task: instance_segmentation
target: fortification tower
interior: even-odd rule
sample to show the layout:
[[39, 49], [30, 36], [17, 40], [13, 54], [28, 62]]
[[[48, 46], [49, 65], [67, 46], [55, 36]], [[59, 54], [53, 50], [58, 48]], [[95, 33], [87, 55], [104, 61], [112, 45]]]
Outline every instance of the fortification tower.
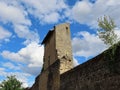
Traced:
[[43, 44], [45, 45], [44, 60], [43, 71], [45, 70], [54, 63], [57, 62], [59, 62], [59, 73], [61, 74], [71, 69], [72, 67], [73, 69], [73, 63], [72, 50], [71, 43], [70, 32], [70, 28], [68, 23], [62, 23], [64, 24], [60, 24], [56, 26], [54, 26], [54, 29], [49, 31], [45, 38], [44, 39], [42, 43]]
[[53, 30], [50, 30], [44, 39], [42, 43], [42, 45], [43, 43], [45, 47], [44, 50], [44, 62], [42, 70], [39, 76], [36, 78], [35, 83], [31, 88], [30, 90], [60, 90], [60, 75], [65, 72], [73, 68], [73, 62], [72, 51], [70, 35], [70, 28], [68, 23], [62, 23], [64, 24], [60, 24], [56, 26], [54, 26]]

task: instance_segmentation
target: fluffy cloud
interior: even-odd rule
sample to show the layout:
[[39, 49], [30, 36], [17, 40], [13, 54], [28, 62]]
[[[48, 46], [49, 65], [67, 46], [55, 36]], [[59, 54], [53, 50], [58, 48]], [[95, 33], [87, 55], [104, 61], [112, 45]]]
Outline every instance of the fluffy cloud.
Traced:
[[120, 19], [119, 17], [118, 19], [120, 12], [119, 14], [120, 6], [120, 2], [117, 1], [119, 0], [107, 0], [109, 1], [101, 0], [96, 0], [96, 2], [94, 3], [89, 2], [89, 0], [81, 0], [83, 1], [78, 1], [73, 7], [71, 11], [71, 18], [72, 18], [76, 21], [82, 24], [87, 24], [88, 26], [95, 27], [96, 29], [97, 25], [97, 22], [98, 18], [104, 15], [107, 15], [112, 17], [115, 21], [117, 25], [120, 25], [119, 23]]
[[[82, 24], [86, 24], [92, 27], [97, 27], [97, 20], [100, 16], [107, 15], [108, 15], [115, 19], [116, 23], [119, 25], [120, 18], [119, 20], [118, 16], [119, 18], [119, 14], [120, 2], [119, 4], [118, 0], [111, 0], [107, 1], [103, 0], [96, 0], [95, 3], [91, 3], [90, 0], [86, 0], [78, 1], [76, 3], [72, 8], [67, 5], [66, 5], [64, 0], [51, 0], [53, 1], [45, 0], [23, 0], [19, 1], [15, 0], [13, 1], [1, 0], [0, 3], [0, 13], [1, 11], [0, 17], [0, 21], [4, 22], [5, 23], [12, 22], [14, 27], [15, 31], [20, 38], [23, 38], [28, 39], [27, 40], [25, 43], [31, 42], [29, 41], [32, 40], [33, 35], [34, 36], [39, 38], [36, 33], [34, 31], [35, 35], [29, 30], [29, 26], [31, 26], [31, 22], [29, 18], [28, 14], [30, 14], [39, 19], [40, 23], [56, 23], [60, 20], [64, 20], [66, 17], [70, 19], [70, 20], [72, 19]], [[24, 36], [28, 35], [30, 36], [26, 37]], [[24, 6], [21, 4], [22, 2], [24, 5]], [[29, 39], [31, 35], [31, 39]], [[39, 39], [35, 40], [38, 41], [38, 40]], [[49, 2], [49, 4], [47, 3]], [[21, 34], [22, 32], [22, 36]], [[13, 17], [10, 17], [11, 16]], [[23, 29], [25, 30], [22, 30]], [[29, 33], [26, 33], [27, 32]]]
[[39, 43], [39, 36], [36, 32], [32, 31], [30, 31], [28, 27], [25, 25], [14, 25], [15, 29], [16, 34], [17, 32], [18, 37], [23, 38], [27, 39], [26, 40], [23, 44], [27, 45], [33, 42]]
[[[11, 1], [11, 2], [4, 0], [6, 1], [2, 0], [0, 2], [0, 22], [4, 23], [2, 24], [12, 23], [14, 30], [14, 31], [17, 35], [19, 38], [23, 38], [27, 40], [23, 43], [26, 44], [28, 44], [32, 42], [32, 41], [36, 41], [39, 42], [39, 37], [37, 33], [33, 30], [32, 32], [29, 28], [31, 26], [31, 22], [29, 18], [28, 20], [28, 13], [25, 9], [25, 7], [24, 7], [19, 3], [21, 2], [19, 2], [15, 0], [16, 1]], [[33, 38], [34, 37], [36, 38]]]
[[[1, 11], [1, 16], [0, 14], [1, 19], [4, 19], [1, 21], [9, 21], [16, 24], [31, 25], [31, 21], [29, 20], [28, 15], [29, 14], [33, 15], [34, 17], [40, 20], [40, 23], [56, 23], [58, 22], [60, 18], [64, 16], [64, 15], [63, 11], [64, 13], [68, 7], [65, 3], [64, 0], [51, 0], [53, 1], [45, 0], [22, 0], [20, 1], [16, 0], [12, 1], [2, 0], [0, 1], [1, 5], [0, 3], [1, 8], [0, 13]], [[9, 17], [9, 16], [13, 16], [14, 17]]]
[[18, 24], [23, 24], [23, 23], [28, 25], [28, 24], [32, 23], [27, 19], [25, 18], [26, 12], [24, 12], [20, 7], [12, 6], [14, 5], [9, 5], [9, 4], [2, 1], [0, 3], [0, 11], [1, 15], [0, 13], [0, 19], [4, 22], [10, 22]]
[[9, 37], [11, 37], [12, 33], [6, 30], [0, 26], [0, 41], [9, 41]]
[[91, 56], [94, 56], [98, 54], [104, 50], [106, 49], [106, 45], [104, 45], [104, 43], [98, 38], [99, 37], [94, 34], [90, 34], [89, 32], [83, 31], [76, 34], [78, 35], [72, 39], [73, 52], [75, 56], [82, 56], [87, 58]]
[[79, 65], [79, 64], [76, 58], [73, 58], [73, 64], [75, 68], [77, 65]]
[[88, 20], [86, 19], [89, 19], [84, 17], [88, 17], [89, 13], [90, 13], [92, 8], [90, 7], [92, 7], [91, 3], [89, 3], [85, 1], [81, 1], [77, 3], [76, 4], [72, 9], [73, 14], [72, 12], [73, 19], [83, 24], [87, 22]]
[[116, 33], [118, 37], [120, 40], [120, 29], [118, 28], [115, 29], [115, 35]]
[[[30, 44], [24, 48], [20, 49], [19, 51], [15, 53], [16, 52], [4, 51], [0, 54], [5, 58], [13, 61], [18, 63], [22, 63], [26, 65], [21, 66], [21, 69], [24, 71], [33, 75], [38, 75], [38, 73], [39, 73], [41, 68], [43, 63], [43, 59], [44, 47], [39, 45], [36, 43], [32, 43]], [[25, 67], [27, 68], [22, 68]], [[39, 69], [39, 72], [38, 71]]]
[[65, 16], [64, 15], [60, 15], [60, 12], [64, 13], [63, 12], [68, 8], [66, 4], [65, 5], [64, 0], [51, 0], [53, 1], [45, 0], [22, 0], [22, 1], [26, 6], [29, 13], [32, 14], [32, 15], [40, 20], [40, 23], [43, 23], [41, 24], [46, 23], [57, 23], [61, 17]]
[[0, 74], [1, 72], [0, 77], [1, 75], [4, 76], [6, 75], [5, 68], [0, 68]]
[[51, 13], [47, 15], [46, 14], [42, 20], [43, 20], [43, 23], [55, 23], [59, 21], [60, 17], [58, 13], [56, 12], [52, 13]]
[[16, 67], [13, 63], [9, 62], [6, 62], [8, 63], [0, 63], [3, 67], [8, 68], [12, 70], [20, 70], [20, 68], [17, 64]]

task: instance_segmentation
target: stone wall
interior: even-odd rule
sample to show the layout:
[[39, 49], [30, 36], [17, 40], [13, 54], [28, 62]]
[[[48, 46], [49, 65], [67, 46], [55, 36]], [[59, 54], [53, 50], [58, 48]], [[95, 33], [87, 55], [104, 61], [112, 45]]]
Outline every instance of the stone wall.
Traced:
[[[106, 52], [112, 53], [112, 49], [110, 49], [106, 51], [92, 59], [82, 64], [67, 72], [61, 75], [60, 80], [61, 78], [60, 85], [60, 90], [120, 90], [120, 46], [117, 46], [117, 48], [115, 52], [115, 58], [116, 60], [111, 65], [111, 66], [115, 66], [116, 67], [111, 67], [114, 68], [115, 68], [115, 72], [111, 71], [111, 68], [110, 69], [109, 64], [110, 62], [109, 57], [106, 57]], [[107, 58], [109, 59], [105, 59], [105, 57]]]
[[42, 43], [43, 44], [45, 45], [44, 54], [44, 62], [41, 74], [37, 77], [35, 83], [31, 88], [30, 90], [59, 90], [60, 86], [60, 74], [65, 72], [73, 68], [73, 62], [72, 51], [70, 35], [70, 28], [68, 23], [64, 23], [62, 24], [56, 25], [53, 30], [50, 30], [44, 39]]
[[[69, 24], [61, 24], [54, 27], [54, 31], [48, 33], [49, 38], [45, 39], [45, 42], [47, 46], [45, 46], [45, 53], [43, 69], [38, 77], [37, 76], [35, 82], [33, 85], [30, 89], [25, 89], [28, 90], [120, 90], [120, 43], [116, 44], [116, 48], [111, 48], [101, 54], [90, 60], [72, 69], [72, 63], [73, 65], [72, 58], [71, 44], [70, 35]], [[115, 49], [115, 54], [113, 55], [115, 60], [111, 60], [110, 54], [111, 56], [114, 50], [112, 49]]]
[[60, 64], [59, 60], [57, 61], [50, 66], [47, 68], [49, 69], [47, 69], [43, 71], [42, 71], [40, 75], [36, 77], [35, 82], [31, 88], [29, 89], [25, 89], [28, 90], [59, 90], [60, 86], [60, 77], [59, 66], [60, 68], [59, 64], [60, 66], [59, 62]]
[[54, 30], [50, 32], [52, 32], [52, 33], [46, 41], [45, 43], [44, 54], [44, 66], [43, 64], [44, 70], [45, 70], [57, 60], [56, 52], [55, 41], [55, 31]]
[[[115, 68], [115, 72], [111, 71], [111, 68], [109, 67], [109, 57], [106, 56], [106, 52], [109, 53], [107, 52], [111, 53], [112, 51], [112, 49], [110, 49], [106, 51], [92, 59], [70, 70], [66, 72], [61, 75], [60, 74], [58, 71], [60, 63], [59, 61], [56, 61], [53, 65], [48, 68], [51, 70], [45, 71], [41, 74], [41, 75], [37, 77], [34, 85], [28, 90], [120, 90], [120, 45], [116, 47], [115, 54], [115, 61], [116, 62], [112, 63], [113, 68]], [[106, 59], [107, 57], [108, 59]], [[45, 84], [44, 82], [45, 80]], [[60, 78], [59, 76], [60, 75]], [[52, 79], [53, 78], [55, 79]]]

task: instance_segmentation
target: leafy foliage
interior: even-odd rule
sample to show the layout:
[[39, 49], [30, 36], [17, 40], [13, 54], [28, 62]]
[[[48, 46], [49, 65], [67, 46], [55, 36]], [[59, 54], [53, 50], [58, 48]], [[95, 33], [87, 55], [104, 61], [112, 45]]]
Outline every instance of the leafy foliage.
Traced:
[[21, 85], [23, 84], [14, 77], [16, 76], [8, 76], [6, 80], [3, 81], [0, 85], [0, 90], [24, 90]]
[[118, 38], [114, 31], [114, 30], [116, 26], [114, 22], [110, 17], [104, 16], [103, 18], [99, 18], [98, 21], [98, 27], [99, 25], [98, 34], [99, 38], [104, 41], [104, 43], [108, 45], [108, 46], [112, 46], [114, 44], [118, 42]]
[[108, 64], [107, 62], [108, 69], [109, 67], [110, 72], [118, 73], [117, 69], [118, 67], [117, 63], [116, 65], [117, 55], [116, 57], [117, 48], [120, 44], [120, 41], [117, 39], [119, 39], [117, 35], [116, 35], [114, 31], [116, 27], [115, 23], [114, 23], [113, 19], [107, 16], [105, 16], [98, 19], [98, 27], [99, 25], [98, 34], [99, 38], [103, 41], [105, 41], [103, 42], [109, 46], [111, 46], [105, 53], [105, 57], [104, 57], [106, 61], [107, 59]]

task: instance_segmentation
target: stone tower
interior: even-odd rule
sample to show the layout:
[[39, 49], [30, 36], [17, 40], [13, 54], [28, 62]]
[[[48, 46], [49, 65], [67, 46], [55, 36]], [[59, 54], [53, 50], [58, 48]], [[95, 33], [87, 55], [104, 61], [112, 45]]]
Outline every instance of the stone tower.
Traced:
[[42, 70], [40, 74], [36, 77], [35, 82], [31, 88], [28, 90], [60, 90], [60, 87], [61, 83], [60, 85], [61, 78], [60, 80], [60, 75], [69, 70], [73, 68], [73, 62], [72, 51], [70, 35], [70, 28], [68, 23], [62, 23], [64, 24], [60, 24], [56, 26], [54, 26], [53, 30], [50, 30], [42, 42], [43, 45], [44, 43], [44, 62]]
[[73, 63], [72, 50], [71, 43], [70, 32], [70, 28], [68, 23], [62, 23], [64, 24], [60, 24], [54, 27], [54, 29], [48, 32], [48, 33], [44, 39], [42, 43], [43, 44], [45, 45], [44, 60], [43, 70], [46, 70], [50, 66], [57, 61], [61, 63], [60, 64], [59, 70], [60, 74], [61, 74], [73, 68]]
[[60, 90], [60, 75], [65, 72], [73, 68], [73, 64], [72, 51], [70, 35], [70, 28], [68, 23], [63, 23], [65, 24], [61, 24], [54, 27], [53, 30], [50, 30], [44, 39], [42, 43], [43, 45], [44, 43], [44, 61], [43, 68], [40, 75], [37, 80], [38, 80], [39, 83], [35, 85], [39, 85], [37, 86], [33, 86], [35, 87], [39, 87], [39, 89], [37, 90]]

